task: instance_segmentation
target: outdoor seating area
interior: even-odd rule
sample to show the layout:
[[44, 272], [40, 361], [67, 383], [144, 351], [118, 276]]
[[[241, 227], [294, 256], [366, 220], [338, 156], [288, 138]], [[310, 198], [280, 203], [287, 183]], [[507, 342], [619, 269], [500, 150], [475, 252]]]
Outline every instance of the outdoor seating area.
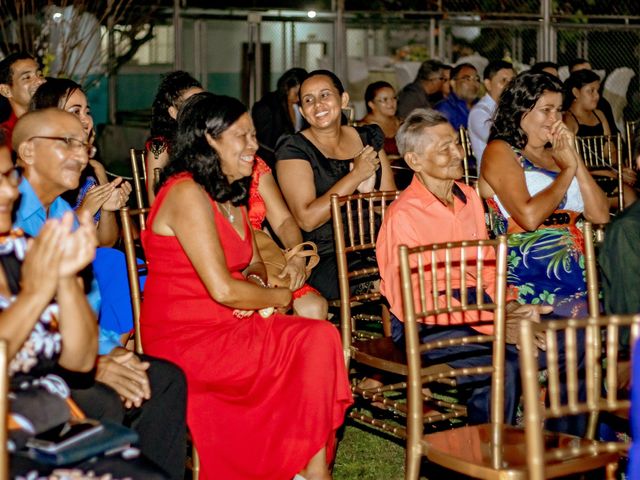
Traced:
[[212, 6], [198, 0], [147, 2], [0, 2], [0, 356], [0, 480], [138, 480], [306, 480], [577, 479], [640, 480], [640, 348], [640, 200], [640, 85], [638, 5], [558, 4], [550, 0], [497, 2], [351, 2], [224, 1]]

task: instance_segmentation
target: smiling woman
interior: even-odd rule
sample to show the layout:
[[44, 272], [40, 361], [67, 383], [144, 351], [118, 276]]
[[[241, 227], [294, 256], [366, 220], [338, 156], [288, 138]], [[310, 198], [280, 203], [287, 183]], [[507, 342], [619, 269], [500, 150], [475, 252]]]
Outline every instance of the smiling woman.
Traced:
[[[141, 316], [145, 352], [173, 361], [186, 372], [188, 388], [188, 423], [201, 459], [201, 478], [218, 478], [278, 480], [292, 478], [300, 471], [307, 479], [330, 480], [328, 467], [334, 452], [336, 429], [342, 424], [344, 412], [352, 401], [337, 331], [332, 324], [280, 313], [287, 310], [293, 296], [288, 288], [270, 288], [244, 205], [248, 194], [257, 143], [253, 123], [244, 105], [236, 99], [201, 92], [188, 100], [179, 113], [177, 138], [141, 239], [150, 265]], [[264, 318], [257, 310], [277, 310]]]
[[277, 148], [276, 172], [281, 189], [293, 216], [303, 232], [303, 239], [316, 243], [321, 259], [320, 264], [312, 272], [308, 282], [328, 299], [338, 298], [337, 269], [335, 258], [333, 231], [330, 220], [330, 196], [335, 193], [341, 195], [378, 190], [395, 190], [395, 184], [388, 159], [383, 149], [384, 134], [378, 125], [368, 125], [355, 128], [341, 124], [343, 107], [347, 106], [349, 98], [337, 76], [328, 70], [317, 70], [309, 74], [300, 87], [301, 112], [310, 127], [296, 134], [282, 138]]
[[562, 84], [549, 73], [524, 73], [517, 76], [500, 98], [481, 168], [480, 191], [492, 210], [495, 234], [509, 233], [509, 283], [517, 292], [519, 302], [549, 304], [553, 306], [555, 315], [567, 317], [586, 315], [586, 287], [584, 279], [584, 258], [582, 234], [575, 221], [581, 213], [587, 220], [597, 223], [606, 223], [609, 217], [606, 197], [594, 181], [576, 150], [574, 135], [562, 121]]

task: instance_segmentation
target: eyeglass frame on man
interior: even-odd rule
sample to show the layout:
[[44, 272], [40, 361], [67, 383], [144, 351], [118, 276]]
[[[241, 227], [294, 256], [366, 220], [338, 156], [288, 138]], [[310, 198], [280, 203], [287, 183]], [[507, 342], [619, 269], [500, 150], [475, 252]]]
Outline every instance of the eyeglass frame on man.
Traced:
[[34, 139], [44, 139], [51, 140], [60, 141], [64, 143], [68, 149], [77, 149], [81, 147], [84, 147], [89, 158], [93, 157], [97, 151], [96, 147], [91, 144], [72, 137], [50, 136], [32, 136], [26, 141], [30, 141]]

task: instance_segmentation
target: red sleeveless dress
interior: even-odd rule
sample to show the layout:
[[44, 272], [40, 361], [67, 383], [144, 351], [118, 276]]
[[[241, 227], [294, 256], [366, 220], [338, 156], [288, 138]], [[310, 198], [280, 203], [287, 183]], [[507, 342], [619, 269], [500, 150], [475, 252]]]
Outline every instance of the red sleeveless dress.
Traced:
[[[338, 332], [329, 322], [276, 314], [264, 319], [257, 313], [246, 319], [234, 318], [232, 308], [217, 303], [209, 294], [176, 237], [155, 234], [152, 230], [155, 215], [171, 187], [181, 181], [193, 181], [190, 175], [184, 174], [172, 178], [162, 187], [150, 212], [147, 230], [141, 234], [149, 268], [141, 317], [144, 352], [171, 361], [183, 368], [187, 378], [188, 392], [187, 421], [201, 458], [201, 479], [290, 480], [324, 445], [332, 458], [336, 430], [342, 424], [345, 412], [352, 400]], [[229, 269], [237, 279], [252, 257], [252, 245], [248, 222], [242, 239], [211, 201], [216, 226]]]

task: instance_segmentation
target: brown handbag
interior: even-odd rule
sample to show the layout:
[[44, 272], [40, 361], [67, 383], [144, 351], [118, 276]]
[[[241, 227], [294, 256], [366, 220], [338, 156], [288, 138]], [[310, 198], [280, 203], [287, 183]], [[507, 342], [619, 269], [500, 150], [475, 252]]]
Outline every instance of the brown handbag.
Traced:
[[289, 277], [279, 278], [278, 276], [286, 266], [288, 260], [295, 256], [305, 257], [308, 258], [306, 269], [307, 277], [311, 271], [319, 262], [319, 258], [316, 245], [312, 242], [303, 242], [287, 250], [282, 250], [272, 238], [265, 232], [254, 228], [254, 234], [257, 246], [267, 271], [268, 279], [268, 283], [273, 286], [289, 287]]

